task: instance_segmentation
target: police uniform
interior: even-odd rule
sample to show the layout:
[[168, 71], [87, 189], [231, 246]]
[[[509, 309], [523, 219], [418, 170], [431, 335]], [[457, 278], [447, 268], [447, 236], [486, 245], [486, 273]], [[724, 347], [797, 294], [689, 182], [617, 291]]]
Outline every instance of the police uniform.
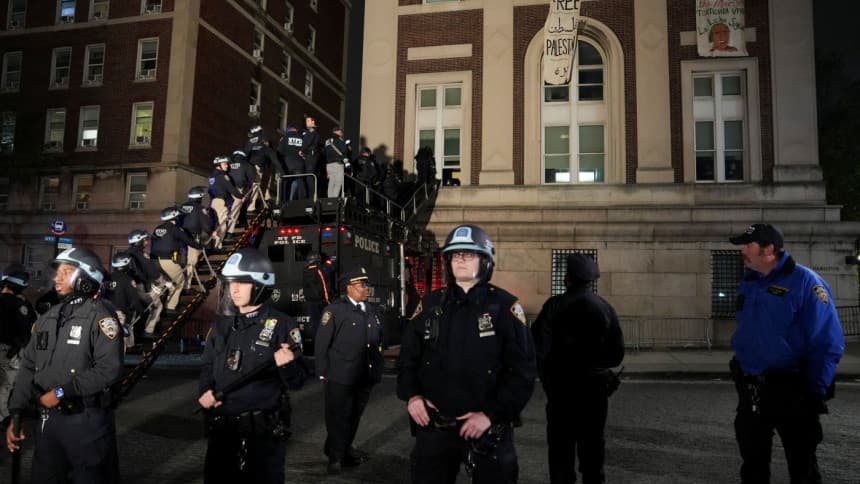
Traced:
[[305, 332], [315, 338], [324, 309], [335, 299], [333, 276], [334, 269], [333, 262], [329, 259], [322, 260], [315, 258], [308, 262], [302, 273], [302, 287], [309, 320], [309, 324]]
[[610, 304], [592, 291], [590, 283], [599, 277], [598, 269], [592, 258], [584, 254], [571, 254], [567, 261], [567, 291], [546, 301], [532, 327], [540, 379], [547, 398], [546, 410], [548, 454], [550, 482], [555, 484], [576, 482], [576, 455], [580, 458], [579, 466], [584, 484], [605, 482], [604, 469], [605, 442], [604, 431], [608, 408], [608, 397], [617, 385], [616, 375], [608, 368], [620, 365], [624, 355], [624, 341], [616, 313]]
[[[291, 125], [288, 129], [284, 137], [281, 139], [278, 150], [285, 162], [288, 174], [295, 175], [305, 173], [305, 167], [301, 152], [303, 144], [302, 136]], [[306, 182], [302, 179], [297, 177], [290, 180], [289, 200], [294, 200], [306, 198], [310, 195], [306, 191]]]
[[[184, 215], [182, 222], [182, 229], [192, 236], [194, 241], [201, 245], [205, 245], [213, 230], [213, 225], [208, 212], [204, 208], [199, 200], [189, 200], [180, 206], [180, 210]], [[189, 245], [187, 250], [186, 273], [186, 287], [190, 287], [196, 266], [203, 249], [190, 246]]]
[[[319, 159], [319, 151], [320, 137], [318, 132], [316, 128], [303, 130], [302, 135], [302, 152], [304, 155], [304, 173], [314, 173], [319, 177], [320, 174], [317, 166]], [[308, 197], [311, 197], [317, 190], [314, 179], [310, 177], [305, 177], [306, 192]]]
[[140, 294], [133, 286], [132, 280], [127, 272], [122, 270], [113, 270], [110, 275], [110, 281], [106, 286], [107, 290], [105, 296], [113, 305], [118, 317], [121, 326], [126, 330], [128, 339], [127, 341], [130, 346], [134, 345], [134, 330], [132, 322], [146, 310], [146, 306]]
[[144, 254], [142, 247], [135, 245], [130, 245], [126, 251], [132, 257], [132, 266], [130, 269], [130, 275], [135, 281], [144, 293], [149, 293], [153, 285], [155, 285], [162, 276], [160, 266], [154, 261]]
[[[182, 229], [171, 220], [161, 224], [153, 230], [150, 252], [152, 257], [157, 258], [161, 268], [173, 282], [174, 286], [166, 305], [167, 310], [171, 311], [177, 308], [185, 281], [185, 274], [183, 268], [180, 264], [183, 250], [186, 246], [200, 249], [201, 245], [196, 242]], [[148, 334], [154, 331], [155, 321], [151, 320], [145, 329]]]
[[[221, 248], [224, 237], [228, 232], [232, 233], [236, 224], [242, 204], [242, 193], [238, 190], [229, 174], [216, 167], [208, 180], [209, 184], [210, 206], [216, 213], [218, 220], [218, 224], [216, 228], [216, 233], [218, 237], [215, 248]], [[232, 203], [231, 207], [228, 211], [228, 203]]]
[[[407, 402], [414, 396], [420, 395], [438, 408], [438, 413], [431, 412], [431, 423], [425, 427], [415, 426], [416, 442], [412, 455], [412, 481], [416, 483], [455, 483], [460, 464], [468, 454], [474, 462], [474, 482], [499, 483], [517, 482], [518, 466], [513, 441], [513, 424], [533, 393], [535, 374], [534, 351], [524, 313], [516, 297], [504, 290], [486, 282], [480, 282], [466, 293], [455, 284], [431, 293], [423, 299], [404, 332], [400, 353], [397, 392], [399, 398]], [[469, 412], [484, 412], [492, 424], [470, 452], [471, 443], [458, 435], [461, 422], [455, 419]]]
[[246, 155], [243, 151], [238, 150], [233, 152], [229, 166], [229, 175], [238, 191], [243, 194], [247, 193], [255, 179], [256, 175], [256, 170], [252, 164], [248, 162]]
[[119, 477], [114, 416], [106, 389], [121, 378], [123, 369], [122, 330], [115, 314], [103, 300], [73, 295], [54, 307], [36, 321], [30, 341], [21, 354], [21, 366], [10, 401], [10, 413], [20, 414], [45, 392], [52, 391], [60, 400], [60, 405], [51, 409], [40, 407], [41, 422], [38, 426], [33, 464], [32, 479], [34, 483], [62, 481], [70, 472], [72, 482], [101, 483], [118, 483]]
[[[251, 381], [226, 395], [221, 406], [209, 410], [207, 415], [208, 447], [205, 463], [205, 482], [264, 483], [284, 483], [284, 475], [286, 444], [281, 413], [282, 403], [287, 387], [300, 385], [303, 373], [297, 361], [301, 358], [301, 335], [298, 327], [292, 318], [264, 304], [255, 311], [234, 316], [220, 316], [213, 324], [204, 349], [199, 387], [200, 395], [210, 390], [216, 393], [245, 376], [265, 362], [272, 361], [272, 365], [253, 377]], [[282, 343], [290, 344], [296, 359], [280, 368], [274, 365], [274, 353], [281, 348]]]
[[37, 316], [33, 307], [23, 295], [15, 293], [5, 289], [0, 295], [0, 420], [4, 420], [9, 415], [8, 406], [8, 398], [18, 371], [19, 360], [18, 355], [21, 348], [25, 346], [28, 341], [32, 325]]
[[844, 350], [844, 339], [829, 286], [817, 273], [797, 263], [786, 251], [774, 269], [766, 276], [750, 269], [746, 270], [737, 292], [737, 329], [731, 340], [735, 353], [733, 373], [739, 394], [739, 401], [735, 422], [735, 431], [743, 463], [741, 469], [742, 482], [768, 482], [773, 430], [780, 434], [792, 482], [821, 482], [815, 451], [823, 436], [818, 413], [826, 413], [825, 399], [833, 382], [837, 365]]
[[[349, 159], [347, 151], [347, 145], [341, 136], [335, 135], [327, 139], [325, 143], [326, 167], [328, 182], [328, 187], [327, 194], [329, 198], [334, 198], [340, 196], [344, 181], [344, 170], [349, 167]], [[336, 132], [340, 128], [335, 128]]]
[[[352, 446], [362, 414], [368, 402], [372, 388], [381, 378], [383, 361], [381, 352], [382, 338], [382, 328], [377, 306], [366, 301], [357, 303], [345, 295], [325, 308], [315, 337], [315, 362], [317, 375], [325, 381], [325, 415], [327, 436], [323, 450], [330, 460], [330, 472], [332, 463], [337, 462], [345, 466], [356, 465], [361, 461]], [[362, 267], [348, 272], [342, 278], [344, 285], [361, 280], [367, 280], [367, 273]]]

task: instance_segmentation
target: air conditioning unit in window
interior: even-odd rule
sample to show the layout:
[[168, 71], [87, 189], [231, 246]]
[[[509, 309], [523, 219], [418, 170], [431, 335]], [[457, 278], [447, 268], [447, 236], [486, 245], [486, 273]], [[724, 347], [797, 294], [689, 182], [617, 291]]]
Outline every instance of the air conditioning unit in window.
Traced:
[[309, 43], [307, 47], [309, 54], [314, 54], [315, 52], [315, 44], [313, 43]]
[[151, 4], [146, 6], [145, 14], [157, 14], [162, 12], [162, 8], [161, 4]]
[[17, 29], [21, 27], [21, 26], [20, 22], [16, 19], [10, 20], [8, 28], [11, 30], [12, 29]]
[[260, 49], [253, 49], [252, 54], [254, 58], [258, 61], [262, 61], [263, 55], [262, 50]]
[[137, 136], [136, 139], [135, 143], [138, 144], [150, 144], [150, 137], [148, 136]]
[[292, 33], [293, 31], [293, 23], [291, 22], [285, 22], [283, 26], [285, 30], [289, 33]]
[[61, 16], [60, 18], [60, 22], [64, 24], [69, 24], [74, 23], [75, 17], [72, 15], [68, 15], [66, 16]]
[[95, 20], [99, 20], [103, 19], [107, 17], [107, 13], [105, 9], [104, 8], [100, 8], [93, 11], [92, 18]]
[[62, 150], [62, 141], [52, 140], [45, 143], [44, 148], [45, 150], [50, 151], [58, 151]]
[[96, 146], [96, 140], [95, 138], [92, 138], [88, 139], [82, 139], [81, 142], [81, 146], [91, 148]]
[[260, 106], [257, 104], [253, 104], [249, 105], [249, 110], [248, 112], [249, 116], [254, 116], [258, 115], [260, 110]]
[[68, 78], [66, 77], [60, 77], [62, 78], [57, 78], [54, 83], [54, 87], [64, 87], [68, 85]]
[[288, 76], [287, 72], [281, 72], [280, 74], [280, 78], [284, 80], [287, 80], [289, 76]]
[[139, 79], [143, 80], [154, 79], [156, 74], [156, 69], [142, 69], [139, 75]]
[[87, 80], [88, 84], [101, 84], [103, 81], [103, 75], [101, 74], [94, 74], [88, 77], [90, 78]]
[[7, 80], [7, 81], [4, 86], [4, 90], [10, 91], [17, 90], [19, 87], [19, 82], [16, 80]]

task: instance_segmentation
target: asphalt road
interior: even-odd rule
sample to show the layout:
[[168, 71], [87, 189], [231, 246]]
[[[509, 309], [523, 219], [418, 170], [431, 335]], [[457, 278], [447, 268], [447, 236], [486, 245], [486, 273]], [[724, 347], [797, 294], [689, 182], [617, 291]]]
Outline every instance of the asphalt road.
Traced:
[[[733, 386], [725, 381], [626, 380], [611, 401], [607, 430], [607, 476], [610, 483], [736, 483], [739, 460], [731, 426], [736, 399]], [[156, 370], [141, 382], [116, 413], [123, 483], [201, 483], [205, 444], [201, 417], [192, 413], [196, 406], [196, 372], [185, 370]], [[354, 483], [407, 483], [409, 452], [412, 444], [404, 405], [394, 397], [395, 379], [387, 376], [374, 391], [356, 440], [357, 447], [372, 454], [369, 462], [335, 477], [326, 476], [322, 445], [325, 435], [320, 384], [314, 380], [293, 395], [293, 437], [288, 443], [287, 482]], [[831, 413], [823, 418], [825, 439], [818, 452], [825, 483], [857, 483], [860, 467], [857, 458], [860, 447], [860, 383], [842, 383], [837, 389], [837, 399], [830, 403]], [[524, 426], [516, 432], [522, 483], [548, 483], [544, 441], [543, 392], [538, 388], [524, 414]], [[775, 438], [772, 482], [788, 482], [782, 450]], [[32, 442], [23, 453], [23, 483], [28, 481]], [[8, 482], [9, 458], [3, 453], [0, 482]], [[460, 482], [468, 482], [462, 472]]]

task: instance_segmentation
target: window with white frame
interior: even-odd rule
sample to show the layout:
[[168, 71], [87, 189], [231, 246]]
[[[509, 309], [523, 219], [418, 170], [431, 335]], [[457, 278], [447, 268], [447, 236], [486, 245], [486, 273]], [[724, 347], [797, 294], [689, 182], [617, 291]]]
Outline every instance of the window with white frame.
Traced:
[[265, 36], [263, 32], [259, 29], [255, 29], [252, 42], [252, 56], [258, 59], [262, 59], [263, 55], [265, 40]]
[[746, 99], [745, 76], [739, 71], [727, 72], [698, 72], [693, 75], [693, 110], [694, 126], [693, 147], [695, 155], [695, 182], [739, 182], [744, 180], [746, 160], [747, 133], [746, 120]]
[[57, 201], [59, 197], [60, 180], [60, 176], [47, 176], [41, 178], [40, 182], [39, 201], [39, 210], [56, 210], [57, 206]]
[[99, 126], [100, 106], [85, 106], [80, 108], [79, 125], [78, 146], [83, 149], [96, 149], [97, 145]]
[[280, 97], [278, 102], [277, 121], [277, 126], [280, 131], [286, 133], [286, 128], [288, 116], [288, 105], [287, 101]]
[[60, 0], [59, 3], [57, 22], [59, 24], [70, 24], [75, 22], [76, 4], [76, 0]]
[[162, 0], [141, 0], [141, 14], [145, 15], [150, 14], [157, 14], [162, 12]]
[[10, 188], [10, 178], [6, 177], [0, 177], [0, 211], [4, 211], [8, 209], [9, 198]]
[[90, 202], [93, 191], [94, 177], [92, 174], [83, 174], [79, 175], [75, 175], [73, 179], [73, 192], [74, 208], [77, 210], [86, 210], [90, 208]]
[[309, 98], [311, 98], [313, 94], [313, 86], [314, 80], [312, 72], [306, 72], [305, 78], [304, 95]]
[[250, 84], [249, 103], [249, 114], [260, 114], [261, 90], [261, 84], [257, 81], [252, 79]]
[[44, 146], [44, 150], [50, 152], [61, 152], [63, 148], [65, 132], [66, 110], [63, 108], [48, 109], [46, 113], [46, 120]]
[[9, 8], [7, 16], [7, 30], [19, 29], [25, 27], [26, 19], [27, 0], [9, 0]]
[[13, 111], [6, 111], [4, 112], [0, 112], [0, 154], [6, 154], [13, 153], [14, 147], [16, 124], [16, 113]]
[[86, 46], [84, 65], [84, 72], [83, 85], [88, 86], [97, 86], [103, 84], [103, 79], [105, 55], [105, 44], [92, 44]]
[[577, 42], [576, 68], [572, 74], [570, 83], [566, 85], [544, 85], [541, 115], [543, 127], [543, 170], [542, 183], [550, 184], [563, 183], [601, 183], [606, 181], [606, 157], [605, 126], [607, 122], [607, 110], [604, 100], [604, 58], [594, 45], [587, 41], [581, 40]]
[[291, 60], [291, 56], [286, 50], [282, 50], [282, 63], [280, 77], [285, 80], [290, 80]]
[[441, 179], [444, 186], [460, 185], [462, 140], [461, 133], [463, 120], [462, 99], [462, 83], [437, 85], [418, 85], [416, 95], [417, 106], [416, 113], [416, 150], [429, 147], [434, 154], [436, 164], [435, 169], [437, 178]]
[[318, 0], [309, 0], [309, 6], [313, 12], [318, 12]]
[[22, 52], [8, 52], [4, 54], [2, 70], [2, 92], [17, 92], [20, 88], [22, 56]]
[[54, 251], [54, 247], [52, 244], [39, 243], [35, 244], [26, 244], [23, 248], [23, 263], [31, 277], [30, 284], [33, 287], [38, 287], [44, 283], [49, 278], [46, 274], [46, 270], [55, 256]]
[[146, 195], [148, 182], [148, 173], [129, 173], [127, 177], [127, 207], [130, 209], [143, 209], [145, 206]]
[[285, 7], [284, 28], [288, 33], [292, 33], [294, 30], [294, 8], [290, 1], [285, 1]]
[[308, 25], [309, 32], [307, 42], [307, 49], [310, 54], [314, 54], [316, 47], [316, 29], [312, 26]]
[[154, 102], [143, 102], [133, 104], [131, 134], [130, 145], [137, 146], [151, 146]]
[[89, 12], [90, 20], [104, 20], [108, 18], [109, 12], [110, 0], [91, 0], [90, 8]]
[[61, 47], [53, 49], [52, 58], [52, 64], [50, 84], [50, 88], [67, 88], [69, 85], [69, 80], [71, 61], [72, 47]]
[[147, 38], [138, 40], [137, 71], [135, 77], [138, 80], [155, 80], [157, 73], [158, 52], [159, 42], [159, 38]]

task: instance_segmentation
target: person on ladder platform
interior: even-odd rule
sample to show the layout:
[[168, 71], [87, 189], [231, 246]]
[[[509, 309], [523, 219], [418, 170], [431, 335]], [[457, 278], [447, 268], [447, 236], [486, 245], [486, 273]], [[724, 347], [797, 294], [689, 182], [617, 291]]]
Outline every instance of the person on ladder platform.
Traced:
[[[238, 190], [229, 174], [230, 165], [227, 157], [220, 156], [213, 160], [215, 168], [209, 179], [210, 206], [216, 213], [218, 220], [218, 224], [215, 230], [215, 249], [221, 249], [227, 232], [232, 232], [241, 206], [244, 201], [243, 194]], [[228, 211], [228, 202], [233, 204]]]
[[127, 348], [135, 345], [134, 332], [134, 324], [147, 309], [143, 299], [136, 289], [129, 273], [132, 263], [132, 258], [126, 251], [116, 253], [112, 258], [111, 263], [112, 270], [109, 281], [105, 285], [105, 298], [113, 304], [118, 317], [119, 322], [125, 333], [125, 347]]
[[248, 133], [248, 141], [244, 151], [247, 155], [250, 163], [257, 171], [252, 185], [248, 212], [255, 212], [257, 208], [257, 201], [261, 200], [264, 206], [272, 199], [270, 187], [273, 171], [284, 171], [279, 169], [279, 161], [276, 153], [270, 146], [262, 127], [258, 125], [251, 128]]
[[[157, 258], [162, 269], [173, 282], [173, 287], [168, 296], [166, 315], [170, 318], [177, 316], [176, 310], [185, 282], [185, 272], [181, 264], [181, 257], [186, 246], [201, 250], [202, 246], [191, 238], [185, 231], [176, 225], [181, 211], [176, 207], [168, 207], [161, 211], [161, 219], [163, 223], [154, 229], [151, 250], [151, 256]], [[145, 329], [145, 336], [153, 336], [157, 320], [150, 320]]]
[[[195, 186], [190, 189], [187, 196], [189, 200], [179, 207], [184, 215], [182, 222], [182, 228], [199, 244], [205, 247], [208, 243], [213, 231], [213, 225], [207, 208], [202, 206], [202, 199], [206, 192], [205, 187]], [[200, 283], [196, 270], [197, 263], [201, 254], [206, 255], [202, 250], [188, 245], [186, 267], [186, 289], [190, 289], [192, 282], [196, 279]]]
[[[285, 164], [290, 175], [297, 175], [305, 173], [304, 156], [301, 151], [303, 142], [301, 137], [297, 130], [296, 126], [292, 124], [288, 124], [285, 136], [281, 139], [278, 150], [279, 154], [283, 157]], [[285, 185], [289, 187], [286, 196], [282, 197], [291, 200], [299, 200], [307, 198], [310, 196], [306, 191], [306, 187], [305, 180], [299, 177], [294, 177]]]
[[343, 187], [345, 171], [350, 169], [350, 160], [347, 151], [347, 145], [343, 138], [343, 130], [340, 126], [333, 128], [333, 136], [326, 140], [325, 145], [326, 163], [326, 168], [328, 179], [328, 187], [327, 194], [329, 198], [333, 198], [340, 197]]
[[[253, 183], [256, 177], [256, 171], [253, 165], [248, 162], [247, 155], [241, 149], [237, 149], [230, 155], [229, 169], [228, 173], [238, 191], [242, 194], [243, 202], [247, 200], [250, 195]], [[244, 209], [248, 206], [245, 202], [238, 206], [235, 218], [236, 222], [232, 228], [230, 233], [237, 231], [237, 226], [245, 225], [241, 223], [245, 216]]]
[[134, 282], [135, 287], [148, 306], [149, 310], [145, 327], [153, 327], [160, 317], [163, 307], [162, 294], [171, 289], [173, 285], [162, 272], [161, 268], [157, 261], [150, 258], [145, 252], [149, 239], [149, 235], [145, 230], [137, 229], [129, 233], [128, 238], [129, 246], [126, 251], [132, 259], [129, 274]]

